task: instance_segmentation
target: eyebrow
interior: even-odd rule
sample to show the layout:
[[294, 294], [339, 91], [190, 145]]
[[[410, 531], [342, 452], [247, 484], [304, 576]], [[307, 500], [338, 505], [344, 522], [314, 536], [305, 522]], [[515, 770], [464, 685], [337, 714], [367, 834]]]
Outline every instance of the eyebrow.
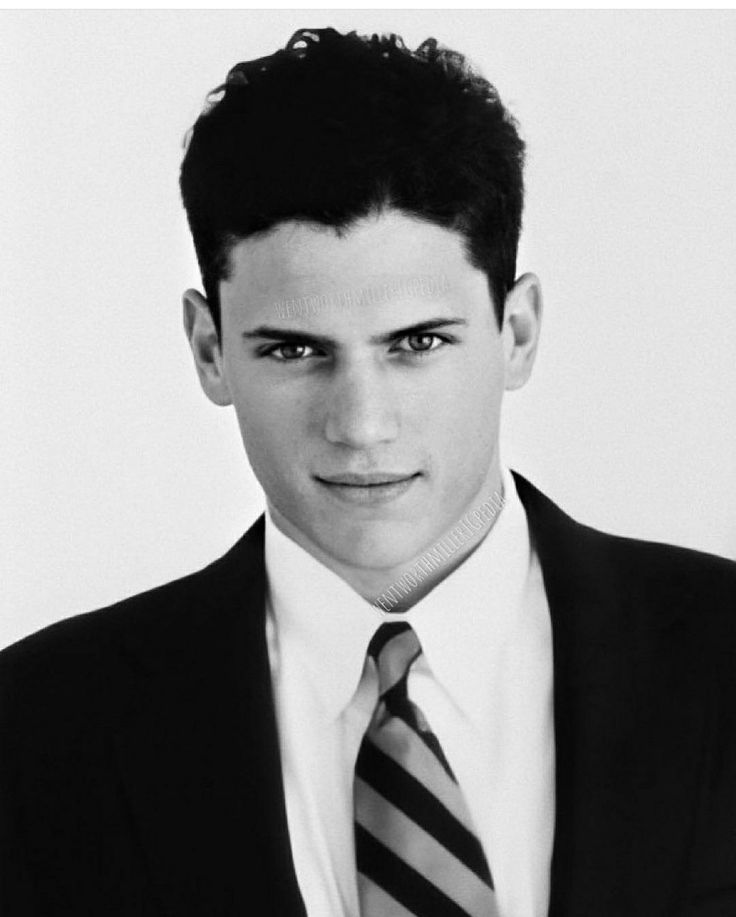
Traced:
[[[261, 325], [250, 331], [242, 332], [243, 337], [249, 339], [259, 338], [291, 343], [304, 343], [316, 347], [339, 347], [339, 342], [327, 336], [316, 335], [300, 330], [280, 328], [275, 326]], [[370, 344], [385, 344], [408, 335], [421, 334], [432, 330], [450, 326], [467, 326], [467, 320], [457, 317], [432, 319], [370, 337]]]

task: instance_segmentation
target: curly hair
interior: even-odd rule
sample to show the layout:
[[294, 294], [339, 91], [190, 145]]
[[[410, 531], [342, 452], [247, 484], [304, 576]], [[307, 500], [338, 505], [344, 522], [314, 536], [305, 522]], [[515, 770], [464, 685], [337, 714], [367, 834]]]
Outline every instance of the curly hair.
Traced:
[[284, 47], [271, 55], [234, 65], [221, 85], [208, 94], [204, 109], [185, 137], [180, 188], [210, 310], [220, 334], [219, 281], [229, 279], [229, 255], [234, 243], [286, 221], [308, 221], [332, 227], [340, 239], [358, 219], [391, 208], [461, 233], [467, 262], [487, 275], [490, 295], [500, 327], [506, 294], [515, 281], [516, 257], [523, 205], [524, 146], [515, 120], [501, 103], [496, 89], [470, 66], [464, 56], [428, 38], [412, 53], [397, 34], [364, 36], [327, 29], [298, 29]]

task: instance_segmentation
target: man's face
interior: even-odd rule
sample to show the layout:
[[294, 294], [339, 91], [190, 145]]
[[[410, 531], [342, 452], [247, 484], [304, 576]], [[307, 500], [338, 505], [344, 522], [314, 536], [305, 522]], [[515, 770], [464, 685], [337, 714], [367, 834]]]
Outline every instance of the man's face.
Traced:
[[220, 403], [233, 403], [248, 457], [279, 526], [309, 550], [355, 569], [388, 570], [402, 566], [429, 548], [500, 487], [498, 447], [502, 394], [508, 384], [507, 371], [515, 345], [510, 327], [499, 332], [485, 274], [467, 263], [459, 234], [394, 211], [359, 222], [342, 240], [327, 228], [305, 223], [281, 224], [268, 235], [238, 242], [231, 252], [232, 275], [220, 284], [222, 357], [219, 366]]

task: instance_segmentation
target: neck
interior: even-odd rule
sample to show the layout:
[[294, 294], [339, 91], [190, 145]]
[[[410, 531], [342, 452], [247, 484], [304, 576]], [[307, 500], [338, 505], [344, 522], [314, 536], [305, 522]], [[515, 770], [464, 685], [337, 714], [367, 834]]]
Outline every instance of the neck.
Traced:
[[394, 567], [378, 569], [353, 567], [336, 560], [303, 536], [269, 503], [269, 511], [272, 519], [279, 529], [343, 579], [366, 600], [387, 612], [397, 613], [408, 610], [457, 569], [478, 547], [494, 526], [507, 496], [504, 492], [499, 462], [496, 458], [482, 485], [454, 524], [412, 558]]

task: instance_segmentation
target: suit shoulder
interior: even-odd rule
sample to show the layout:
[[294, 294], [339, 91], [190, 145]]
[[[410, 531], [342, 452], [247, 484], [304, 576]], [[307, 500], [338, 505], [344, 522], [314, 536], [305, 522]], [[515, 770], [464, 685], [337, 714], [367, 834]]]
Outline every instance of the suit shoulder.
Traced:
[[607, 556], [615, 561], [623, 572], [628, 572], [642, 582], [661, 583], [668, 580], [679, 587], [689, 584], [730, 590], [732, 595], [736, 595], [736, 562], [725, 557], [694, 549], [671, 544], [617, 535], [601, 531], [578, 522], [579, 527]]
[[517, 489], [527, 514], [532, 542], [536, 547], [545, 575], [545, 583], [567, 602], [573, 594], [608, 606], [620, 626], [636, 628], [639, 633], [661, 632], [671, 625], [686, 626], [689, 631], [717, 641], [723, 636], [729, 646], [736, 635], [736, 562], [707, 552], [665, 543], [613, 534], [574, 519], [518, 472], [513, 472]]
[[611, 534], [578, 523], [603, 576], [608, 580], [613, 570], [618, 594], [630, 607], [639, 609], [641, 622], [657, 628], [679, 622], [688, 621], [691, 628], [716, 642], [723, 641], [723, 648], [736, 644], [736, 562], [721, 556], [681, 546]]
[[736, 593], [736, 562], [711, 553], [664, 543], [613, 534], [584, 523], [569, 515], [521, 474], [513, 471], [514, 479], [528, 518], [532, 539], [547, 560], [551, 569], [561, 564], [568, 568], [574, 565], [579, 576], [599, 577], [604, 583], [624, 588], [628, 585], [638, 592], [650, 590], [663, 594], [669, 592], [710, 594], [734, 600]]
[[260, 556], [249, 549], [255, 526], [224, 554], [202, 568], [102, 607], [70, 616], [47, 626], [19, 640], [0, 651], [0, 687], [18, 677], [26, 680], [36, 674], [43, 679], [46, 672], [73, 677], [75, 667], [91, 668], [100, 663], [109, 648], [124, 644], [128, 636], [134, 636], [137, 641], [164, 642], [169, 635], [180, 629], [185, 618], [206, 611], [217, 599], [218, 590], [224, 588], [236, 565], [239, 575], [245, 576], [258, 570]]
[[103, 642], [108, 637], [129, 627], [136, 627], [150, 614], [165, 612], [176, 600], [177, 596], [196, 587], [203, 571], [199, 570], [127, 597], [105, 606], [72, 615], [46, 626], [19, 640], [0, 651], [0, 670], [18, 660], [44, 656], [50, 652], [65, 652]]

